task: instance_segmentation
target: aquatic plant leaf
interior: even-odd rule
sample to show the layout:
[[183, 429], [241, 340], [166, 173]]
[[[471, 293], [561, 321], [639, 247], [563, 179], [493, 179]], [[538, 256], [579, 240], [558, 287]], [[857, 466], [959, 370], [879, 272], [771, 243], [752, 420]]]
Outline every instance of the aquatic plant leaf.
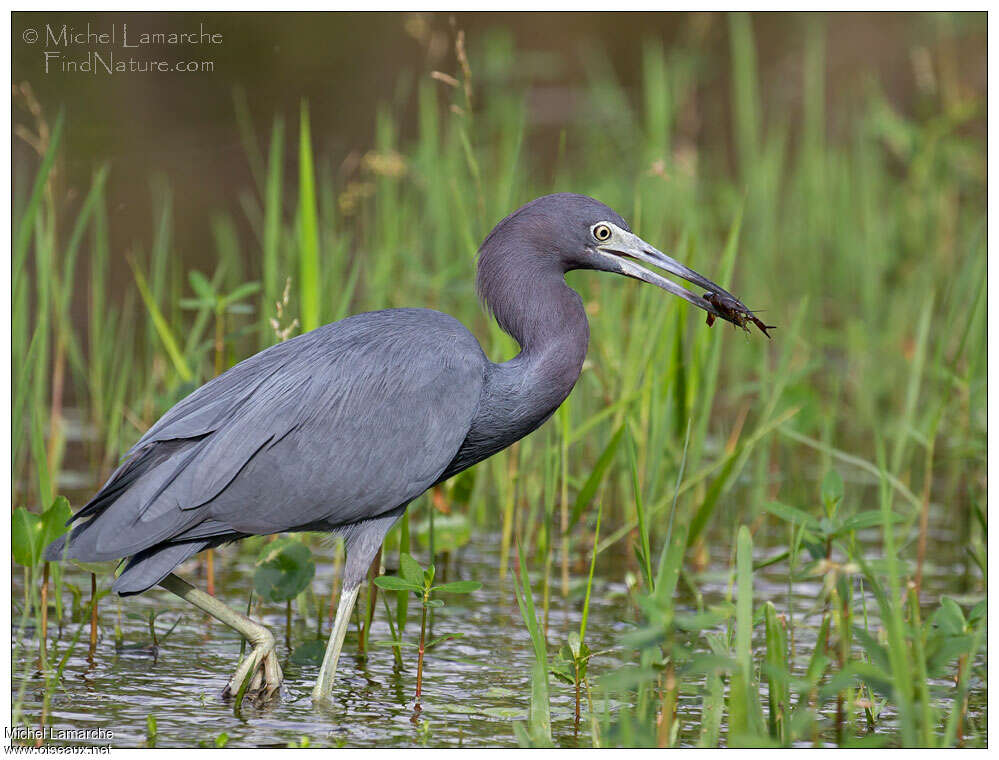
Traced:
[[188, 274], [188, 280], [192, 288], [198, 296], [198, 300], [207, 304], [213, 304], [216, 298], [216, 293], [210, 281], [200, 272], [196, 270], [191, 270]]
[[391, 591], [408, 591], [419, 594], [423, 593], [423, 587], [416, 585], [396, 576], [379, 576], [374, 579], [375, 585], [383, 589]]
[[523, 708], [509, 707], [487, 707], [482, 710], [483, 713], [492, 717], [507, 719], [523, 720], [526, 716], [526, 712]]
[[943, 676], [955, 659], [968, 655], [973, 643], [973, 636], [969, 635], [951, 636], [934, 646], [931, 652], [927, 651], [926, 662], [926, 670], [930, 677]]
[[72, 515], [72, 511], [69, 501], [63, 496], [57, 496], [51, 506], [42, 513], [42, 521], [41, 550], [51, 543], [69, 531], [67, 523]]
[[569, 685], [575, 685], [575, 669], [571, 660], [567, 660], [560, 653], [549, 666], [549, 672], [559, 680]]
[[495, 698], [504, 698], [516, 696], [518, 692], [512, 689], [500, 686], [493, 686], [482, 693], [482, 697]]
[[[859, 530], [884, 525], [884, 517], [879, 510], [870, 510], [859, 513], [848, 518], [828, 532], [830, 537], [835, 537]], [[900, 515], [896, 513], [890, 513], [889, 519], [894, 523], [902, 522], [905, 519]]]
[[432, 640], [425, 645], [425, 650], [428, 650], [448, 640], [461, 638], [466, 634], [462, 633], [449, 633], [436, 638]]
[[949, 635], [960, 635], [966, 632], [966, 622], [963, 613], [958, 604], [951, 597], [943, 597], [938, 608], [931, 616], [928, 622], [940, 629], [942, 633]]
[[16, 563], [26, 567], [34, 567], [37, 563], [41, 553], [42, 520], [40, 515], [30, 512], [23, 507], [18, 507], [12, 511], [11, 542], [12, 555]]
[[321, 665], [325, 652], [325, 642], [317, 639], [302, 644], [295, 648], [290, 657], [290, 661], [294, 664], [301, 665]]
[[827, 514], [831, 516], [834, 514], [844, 495], [844, 486], [842, 478], [836, 469], [830, 469], [824, 477], [821, 487], [821, 496], [826, 508]]
[[403, 579], [412, 585], [416, 586], [422, 590], [424, 586], [424, 571], [421, 565], [408, 553], [402, 553], [400, 556], [400, 566], [399, 571]]
[[254, 587], [261, 597], [272, 602], [283, 602], [292, 600], [307, 588], [315, 573], [315, 566], [310, 550], [298, 540], [290, 537], [283, 537], [265, 545], [257, 559], [257, 568], [254, 575]]
[[787, 522], [804, 526], [813, 531], [818, 530], [820, 524], [818, 519], [800, 509], [775, 501], [771, 501], [763, 505], [763, 509], [768, 512]]
[[886, 672], [889, 672], [891, 668], [889, 655], [885, 647], [882, 645], [872, 636], [865, 629], [855, 626], [853, 630], [854, 636], [861, 645], [872, 663]]
[[968, 624], [972, 625], [986, 615], [987, 611], [987, 600], [984, 599], [975, 605], [969, 613], [967, 619]]

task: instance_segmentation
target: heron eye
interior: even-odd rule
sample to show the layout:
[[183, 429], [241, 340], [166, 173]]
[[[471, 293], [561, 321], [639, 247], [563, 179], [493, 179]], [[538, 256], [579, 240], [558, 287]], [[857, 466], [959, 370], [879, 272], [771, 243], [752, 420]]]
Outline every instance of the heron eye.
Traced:
[[593, 228], [592, 233], [596, 240], [603, 242], [609, 239], [612, 233], [610, 227], [605, 224], [598, 224]]

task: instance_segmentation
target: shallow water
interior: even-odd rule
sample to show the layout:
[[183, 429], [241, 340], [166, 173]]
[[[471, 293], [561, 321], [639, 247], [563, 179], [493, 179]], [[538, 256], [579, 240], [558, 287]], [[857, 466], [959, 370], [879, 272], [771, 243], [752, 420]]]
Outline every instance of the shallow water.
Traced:
[[[45, 680], [37, 669], [37, 633], [29, 623], [22, 632], [23, 574], [16, 567], [12, 586], [12, 702], [21, 705], [20, 724], [60, 732], [90, 728], [93, 740], [48, 740], [53, 744], [90, 744], [132, 747], [147, 745], [147, 717], [156, 717], [156, 747], [214, 746], [221, 736], [227, 746], [284, 746], [307, 741], [310, 746], [410, 746], [414, 747], [517, 746], [512, 723], [527, 719], [534, 651], [516, 601], [512, 571], [500, 582], [500, 534], [472, 528], [470, 542], [438, 558], [437, 581], [478, 580], [484, 585], [471, 595], [448, 595], [445, 607], [434, 611], [427, 640], [446, 634], [462, 634], [427, 652], [420, 709], [415, 706], [416, 648], [403, 648], [404, 670], [397, 670], [391, 647], [376, 644], [392, 639], [381, 599], [377, 603], [367, 656], [358, 653], [356, 617], [348, 632], [331, 706], [313, 706], [310, 695], [319, 666], [292, 664], [285, 640], [286, 614], [283, 605], [262, 604], [252, 614], [274, 632], [285, 678], [281, 698], [260, 706], [245, 702], [240, 712], [219, 696], [240, 661], [240, 636], [161, 588], [126, 599], [102, 598], [98, 645], [89, 656], [89, 621], [49, 625], [48, 647], [53, 663], [69, 652], [61, 682], [45, 708]], [[620, 637], [633, 628], [639, 613], [627, 584], [639, 569], [626, 536], [598, 555], [585, 642], [596, 655], [589, 666], [595, 715], [610, 720], [623, 703], [603, 699], [598, 679], [635, 660], [635, 653], [620, 647]], [[802, 673], [807, 666], [824, 610], [816, 604], [823, 585], [820, 577], [797, 578], [789, 590], [787, 562], [780, 562], [754, 572], [754, 605], [770, 601], [793, 623], [793, 669]], [[982, 598], [980, 574], [968, 562], [946, 509], [933, 510], [922, 597], [928, 615], [942, 595], [950, 595], [966, 607]], [[553, 566], [549, 630], [549, 661], [580, 621], [591, 544], [578, 541], [569, 597], [563, 600], [558, 587], [559, 568]], [[706, 567], [694, 576], [704, 606], [732, 600], [732, 520], [720, 516], [706, 542], [711, 552]], [[234, 608], [245, 612], [256, 553], [239, 544], [215, 550], [216, 595]], [[550, 678], [553, 739], [559, 747], [591, 746], [587, 700], [578, 730], [575, 723], [573, 688]], [[680, 745], [693, 746], [699, 739], [704, 677], [682, 679], [677, 708]], [[330, 541], [310, 541], [317, 570], [311, 589], [323, 605], [323, 644], [330, 628], [328, 616], [331, 589], [336, 585]], [[972, 672], [965, 736], [967, 746], [985, 746], [988, 687]], [[787, 531], [763, 524], [754, 533], [754, 559], [758, 563], [786, 548]], [[61, 477], [62, 489], [76, 506], [85, 502], [94, 487], [85, 471], [65, 471]], [[296, 605], [291, 634], [293, 649], [316, 637], [316, 611], [305, 619]], [[71, 564], [65, 568], [65, 581], [83, 590], [83, 607], [88, 603], [90, 578]], [[879, 530], [857, 533], [869, 561], [879, 556]], [[197, 557], [178, 568], [178, 574], [203, 588], [201, 560]], [[418, 642], [419, 612], [411, 600], [404, 642]], [[692, 612], [698, 603], [687, 583], [678, 587], [678, 606]], [[823, 715], [822, 742], [833, 742], [834, 704]], [[866, 609], [871, 631], [879, 629], [876, 603], [867, 595]], [[877, 731], [894, 732], [892, 708], [884, 708]], [[153, 649], [147, 618], [155, 612], [160, 647]], [[757, 664], [764, 646], [762, 625], [754, 631]], [[541, 578], [532, 574], [535, 603], [541, 609]], [[737, 489], [728, 500], [734, 509], [749, 499]], [[863, 596], [855, 576], [856, 611], [862, 615]], [[703, 631], [694, 646], [708, 652]], [[427, 553], [417, 548], [413, 555], [426, 564]], [[975, 664], [985, 666], [987, 654], [983, 651]], [[395, 551], [385, 561], [394, 567]]]
[[[498, 581], [499, 536], [479, 532], [441, 567], [448, 579], [482, 580], [484, 588], [468, 596], [453, 596], [434, 617], [432, 634], [464, 633], [427, 654], [421, 710], [414, 710], [415, 649], [405, 649], [406, 671], [397, 671], [390, 647], [372, 646], [366, 657], [358, 655], [353, 625], [340, 663], [333, 705], [314, 708], [309, 695], [319, 668], [290, 663], [284, 641], [285, 611], [277, 605], [264, 605], [259, 614], [276, 635], [285, 678], [283, 697], [264, 706], [244, 705], [240, 715], [218, 696], [239, 661], [239, 637], [161, 589], [120, 601], [123, 648], [116, 649], [113, 632], [118, 602], [107, 598], [101, 603], [101, 636], [92, 661], [88, 656], [87, 628], [67, 662], [62, 683], [51, 698], [47, 721], [53, 729], [102, 729], [113, 733], [112, 747], [144, 746], [148, 714], [157, 720], [157, 747], [211, 745], [223, 734], [229, 746], [284, 746], [306, 738], [311, 746], [516, 746], [512, 722], [527, 719], [532, 657], [531, 644], [516, 603], [511, 577]], [[601, 556], [592, 596], [586, 640], [593, 651], [615, 648], [618, 637], [630, 628], [636, 613], [625, 583], [627, 556], [612, 550]], [[789, 598], [784, 564], [756, 572], [754, 589], [759, 603], [771, 599], [782, 613], [791, 610], [795, 624], [796, 666], [805, 667], [821, 615], [815, 606], [821, 579], [796, 581]], [[30, 628], [14, 652], [14, 699], [24, 683], [24, 724], [40, 725], [45, 682], [30, 663], [38, 644]], [[252, 569], [246, 553], [232, 546], [217, 552], [218, 597], [244, 610]], [[590, 746], [591, 740], [585, 710], [578, 736], [574, 726], [572, 689], [551, 679], [553, 735], [559, 746]], [[577, 584], [566, 602], [553, 590], [549, 641], [553, 645], [579, 624], [583, 588]], [[726, 599], [731, 576], [725, 555], [699, 575], [698, 587], [706, 604]], [[697, 743], [702, 696], [682, 692], [678, 706], [681, 745]], [[927, 569], [926, 597], [955, 592], [953, 579], [963, 567], [938, 561]], [[985, 685], [973, 677], [968, 721], [985, 729]], [[163, 611], [156, 624], [160, 637], [181, 617], [178, 625], [156, 652], [140, 648], [151, 643], [145, 616], [151, 611]], [[591, 661], [591, 677], [615, 671], [630, 658], [618, 648], [618, 654], [602, 655]], [[327, 599], [333, 571], [318, 549], [314, 590]], [[315, 635], [315, 619], [304, 621], [296, 612], [292, 633], [295, 647]], [[371, 637], [374, 642], [389, 640], [390, 633], [380, 601]], [[54, 644], [56, 655], [62, 657], [79, 624], [70, 623]], [[411, 605], [405, 640], [416, 641], [420, 624]], [[66, 579], [84, 589], [90, 586], [85, 575], [70, 570]], [[595, 712], [616, 711], [619, 703], [602, 704], [595, 688]], [[194, 580], [198, 568], [190, 562], [179, 572]], [[881, 729], [891, 731], [891, 716], [884, 713]], [[774, 551], [757, 547], [758, 561]], [[23, 599], [23, 589], [15, 588], [15, 600]], [[50, 627], [50, 642], [58, 632]]]

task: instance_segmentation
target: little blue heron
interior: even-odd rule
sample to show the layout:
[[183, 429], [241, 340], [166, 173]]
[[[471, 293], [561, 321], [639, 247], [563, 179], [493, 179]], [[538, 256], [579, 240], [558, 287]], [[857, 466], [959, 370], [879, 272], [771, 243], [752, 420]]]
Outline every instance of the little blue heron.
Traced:
[[[478, 250], [477, 291], [488, 310], [522, 350], [504, 363], [491, 363], [470, 331], [453, 317], [429, 309], [409, 308], [361, 313], [262, 350], [205, 384], [167, 411], [137, 442], [93, 499], [74, 515], [72, 533], [47, 547], [46, 559], [127, 560], [112, 589], [121, 595], [137, 594], [159, 584], [242, 634], [253, 646], [224, 691], [234, 695], [247, 678], [250, 692], [270, 697], [283, 681], [270, 631], [172, 574], [177, 566], [200, 551], [250, 536], [303, 531], [333, 532], [344, 537], [347, 556], [336, 618], [312, 698], [319, 700], [331, 695], [336, 666], [359, 586], [390, 527], [418, 495], [516, 442], [543, 424], [566, 398], [580, 375], [590, 334], [582, 299], [563, 280], [569, 270], [590, 269], [625, 275], [657, 286], [743, 329], [752, 312], [727, 291], [646, 243], [610, 207], [583, 195], [555, 194], [533, 200], [498, 223]], [[644, 267], [644, 262], [708, 290], [709, 301]]]

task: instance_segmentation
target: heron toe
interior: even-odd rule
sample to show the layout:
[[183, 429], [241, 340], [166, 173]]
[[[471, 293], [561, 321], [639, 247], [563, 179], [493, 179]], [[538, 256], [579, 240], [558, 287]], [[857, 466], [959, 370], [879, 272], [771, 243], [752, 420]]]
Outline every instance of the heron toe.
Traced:
[[280, 693], [280, 688], [283, 681], [283, 674], [278, 661], [275, 649], [275, 640], [270, 632], [261, 627], [257, 642], [252, 642], [253, 648], [248, 656], [241, 661], [236, 671], [222, 692], [222, 698], [227, 699], [235, 697], [244, 683], [248, 683], [243, 698], [269, 699]]

